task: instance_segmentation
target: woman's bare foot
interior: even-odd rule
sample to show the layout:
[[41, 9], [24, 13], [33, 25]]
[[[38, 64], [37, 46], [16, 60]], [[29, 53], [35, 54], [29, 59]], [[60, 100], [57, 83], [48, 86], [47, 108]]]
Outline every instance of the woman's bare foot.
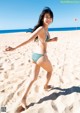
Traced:
[[16, 112], [19, 113], [25, 110], [26, 109], [22, 107], [24, 106], [20, 105], [17, 109]]
[[26, 99], [23, 98], [21, 103], [19, 107], [17, 108], [16, 112], [19, 113], [25, 110], [26, 108], [27, 110]]
[[52, 89], [53, 87], [50, 85], [45, 85], [44, 87], [45, 91], [46, 89], [47, 91]]

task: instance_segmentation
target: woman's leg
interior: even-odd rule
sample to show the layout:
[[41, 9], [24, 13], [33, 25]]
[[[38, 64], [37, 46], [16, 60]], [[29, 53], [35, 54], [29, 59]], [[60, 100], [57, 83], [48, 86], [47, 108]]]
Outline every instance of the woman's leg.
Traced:
[[47, 75], [45, 76], [47, 76], [47, 80], [44, 86], [44, 89], [50, 89], [51, 88], [50, 85], [48, 85], [51, 78], [52, 72], [52, 66], [49, 60], [45, 60], [47, 61], [44, 63], [43, 62], [42, 68], [43, 68], [47, 71]]
[[33, 63], [34, 66], [33, 69], [34, 67], [33, 72], [34, 78], [33, 79], [29, 85], [26, 92], [23, 97], [22, 102], [23, 105], [26, 106], [26, 101], [28, 93], [29, 92], [31, 87], [33, 83], [37, 80], [40, 69], [40, 66], [35, 63]]
[[43, 58], [40, 58], [37, 62], [37, 64], [41, 66], [41, 67], [47, 71], [47, 80], [44, 86], [44, 89], [50, 89], [50, 85], [48, 85], [51, 78], [52, 72], [53, 71], [52, 66], [47, 56], [43, 56], [45, 57], [43, 61]]
[[51, 87], [52, 86], [48, 85], [51, 78], [52, 72], [47, 72], [47, 80], [44, 86], [45, 91], [46, 89], [50, 89]]

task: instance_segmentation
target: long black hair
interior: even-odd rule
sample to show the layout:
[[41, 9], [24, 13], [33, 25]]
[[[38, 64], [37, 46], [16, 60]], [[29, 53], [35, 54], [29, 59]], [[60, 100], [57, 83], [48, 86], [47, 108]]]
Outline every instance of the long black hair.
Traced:
[[[33, 28], [32, 32], [34, 32], [38, 27], [43, 26], [43, 20], [44, 16], [46, 13], [50, 14], [50, 16], [52, 19], [53, 21], [53, 13], [49, 7], [45, 7], [42, 11], [39, 17], [39, 19], [37, 25]], [[35, 42], [38, 38], [37, 36], [35, 39]]]

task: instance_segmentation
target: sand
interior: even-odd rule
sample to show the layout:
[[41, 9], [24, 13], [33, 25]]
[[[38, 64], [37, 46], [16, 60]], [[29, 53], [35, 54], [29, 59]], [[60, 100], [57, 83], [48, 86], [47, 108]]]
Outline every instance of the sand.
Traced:
[[[21, 112], [24, 113], [80, 113], [80, 31], [76, 30], [74, 31], [62, 31], [50, 32], [51, 37], [57, 36], [59, 41], [55, 42], [48, 43], [48, 48], [47, 53], [53, 67], [53, 71], [50, 83], [50, 84], [55, 87], [53, 89], [49, 91], [45, 91], [43, 87], [46, 81], [46, 71], [41, 68], [38, 78], [38, 79], [33, 85], [29, 92], [28, 96], [27, 101], [29, 108]], [[0, 106], [6, 107], [6, 112], [9, 113], [17, 113], [16, 109], [20, 106], [21, 100], [29, 84], [33, 78], [32, 67], [33, 69], [32, 58], [32, 53], [36, 45], [33, 41], [26, 45], [15, 50], [16, 51], [6, 52], [4, 51], [7, 46], [9, 46], [14, 47], [28, 39], [30, 35], [30, 33], [12, 33], [10, 34], [0, 34]]]

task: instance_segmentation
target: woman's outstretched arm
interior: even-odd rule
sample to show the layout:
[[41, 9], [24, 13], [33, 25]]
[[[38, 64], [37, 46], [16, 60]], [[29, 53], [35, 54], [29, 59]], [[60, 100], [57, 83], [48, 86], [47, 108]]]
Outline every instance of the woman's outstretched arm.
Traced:
[[8, 51], [12, 51], [28, 43], [34, 40], [39, 34], [40, 33], [42, 32], [43, 28], [44, 27], [40, 27], [36, 29], [30, 36], [28, 40], [15, 47], [14, 48], [9, 46], [9, 47], [4, 50]]

